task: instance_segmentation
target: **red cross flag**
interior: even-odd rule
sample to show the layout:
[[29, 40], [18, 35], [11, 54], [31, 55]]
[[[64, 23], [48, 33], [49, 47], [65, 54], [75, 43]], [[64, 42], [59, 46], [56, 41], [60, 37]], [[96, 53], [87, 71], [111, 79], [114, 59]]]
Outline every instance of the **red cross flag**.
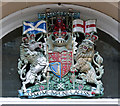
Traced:
[[84, 21], [80, 19], [75, 19], [77, 20], [73, 20], [73, 32], [79, 32], [84, 33], [97, 32], [96, 25], [96, 20], [92, 20]]
[[73, 21], [73, 32], [80, 32], [84, 33], [85, 28], [84, 23], [84, 21], [79, 19], [77, 19]]

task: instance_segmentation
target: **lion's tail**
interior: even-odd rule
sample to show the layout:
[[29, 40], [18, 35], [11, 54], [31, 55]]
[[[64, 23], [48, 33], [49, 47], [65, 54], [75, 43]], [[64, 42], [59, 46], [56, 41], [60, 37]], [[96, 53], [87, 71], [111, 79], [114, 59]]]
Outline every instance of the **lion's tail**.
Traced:
[[[104, 72], [103, 65], [100, 65], [103, 63], [103, 59], [98, 53], [98, 52], [94, 54], [93, 61], [96, 66], [97, 66], [96, 69], [97, 73], [98, 73], [100, 74], [95, 77], [98, 79], [100, 79], [102, 76]], [[96, 58], [94, 57], [97, 56]]]
[[22, 74], [23, 76], [23, 70], [25, 69], [26, 65], [24, 65], [20, 71], [20, 76], [21, 80], [25, 80], [27, 78], [23, 78]]
[[20, 74], [20, 76], [21, 80], [25, 80], [27, 78], [23, 78], [22, 74]]

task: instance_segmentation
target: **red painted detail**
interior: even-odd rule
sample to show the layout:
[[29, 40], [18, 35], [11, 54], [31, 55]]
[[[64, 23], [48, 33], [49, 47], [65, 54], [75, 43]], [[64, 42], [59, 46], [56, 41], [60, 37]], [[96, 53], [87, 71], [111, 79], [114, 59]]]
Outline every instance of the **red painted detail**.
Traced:
[[29, 39], [28, 38], [28, 37], [24, 37], [23, 40]]
[[71, 73], [74, 73], [74, 71], [71, 71]]
[[73, 28], [77, 27], [81, 27], [84, 28], [84, 25], [80, 24], [77, 24], [73, 25]]
[[85, 33], [85, 35], [90, 36], [90, 34], [89, 33]]
[[83, 46], [83, 49], [88, 49], [88, 47], [87, 46]]
[[72, 65], [72, 51], [67, 52], [69, 51], [64, 51], [60, 53], [59, 52], [55, 52], [49, 53], [48, 54], [49, 63], [56, 62], [60, 62], [61, 64], [61, 77], [62, 77], [67, 74], [70, 70], [70, 68]]
[[58, 32], [54, 32], [53, 34], [58, 34]]
[[77, 70], [74, 71], [77, 72]]
[[91, 25], [86, 25], [86, 28], [95, 27], [97, 26], [94, 24], [89, 24]]
[[95, 35], [92, 35], [92, 36], [88, 33], [84, 34], [87, 36], [86, 39], [90, 39], [91, 41], [95, 41], [99, 38]]
[[78, 87], [80, 91], [81, 90], [83, 89], [83, 85], [79, 85]]
[[31, 36], [30, 34], [30, 39], [36, 38], [35, 37], [35, 35], [33, 33]]
[[78, 27], [82, 27], [84, 30], [84, 34], [86, 29], [86, 28], [95, 27], [97, 26], [94, 24], [86, 25], [85, 21], [83, 21], [83, 25], [81, 24], [77, 24], [73, 25], [73, 28]]
[[61, 32], [62, 35], [66, 35], [68, 33], [66, 32]]
[[70, 72], [72, 73], [77, 72], [77, 70], [73, 71]]
[[59, 31], [60, 28], [62, 32], [63, 31], [66, 30], [65, 25], [63, 22], [62, 18], [60, 17], [58, 17], [56, 21], [56, 23], [54, 29], [55, 31]]
[[57, 38], [62, 37], [60, 38], [65, 38], [65, 35], [68, 33], [66, 31], [62, 31], [60, 34], [60, 35], [59, 37], [59, 32], [53, 32], [54, 36]]
[[40, 86], [39, 89], [40, 91], [44, 90], [44, 86]]
[[35, 35], [33, 34], [31, 35], [29, 36], [31, 37], [35, 37]]
[[96, 94], [94, 93], [96, 92], [91, 92], [92, 95]]
[[72, 83], [72, 80], [70, 78], [70, 83]]
[[39, 44], [39, 48], [42, 48], [42, 46], [43, 45]]
[[86, 26], [85, 21], [83, 21], [84, 25], [84, 32], [85, 34]]
[[94, 35], [92, 35], [92, 41], [94, 41], [98, 39], [98, 37]]
[[67, 28], [70, 26], [66, 25], [66, 29]]

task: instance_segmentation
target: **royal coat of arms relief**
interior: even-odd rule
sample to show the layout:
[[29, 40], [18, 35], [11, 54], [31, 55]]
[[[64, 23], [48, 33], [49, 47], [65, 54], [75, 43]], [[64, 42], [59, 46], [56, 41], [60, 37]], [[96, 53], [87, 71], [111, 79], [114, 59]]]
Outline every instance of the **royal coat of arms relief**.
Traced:
[[[95, 43], [98, 39], [97, 32], [96, 20], [84, 20], [80, 18], [80, 13], [72, 11], [64, 12], [54, 12], [50, 10], [45, 13], [38, 13], [38, 20], [35, 22], [23, 21], [23, 29], [22, 42], [20, 46], [20, 57], [18, 60], [18, 71], [20, 78], [22, 82], [22, 86], [18, 92], [20, 97], [34, 98], [44, 96], [55, 96], [59, 97], [70, 96], [82, 96], [91, 97], [102, 96], [104, 91], [103, 84], [101, 80], [102, 76], [104, 72], [103, 65], [103, 59], [100, 55], [98, 51], [95, 50]], [[80, 36], [84, 36], [82, 40]]]

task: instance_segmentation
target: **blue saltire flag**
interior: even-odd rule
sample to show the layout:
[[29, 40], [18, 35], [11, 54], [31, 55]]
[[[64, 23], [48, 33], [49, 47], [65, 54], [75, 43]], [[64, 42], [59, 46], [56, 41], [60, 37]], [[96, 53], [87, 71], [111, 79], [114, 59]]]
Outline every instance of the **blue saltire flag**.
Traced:
[[47, 33], [46, 26], [46, 21], [42, 20], [34, 22], [24, 21], [23, 24], [23, 34], [27, 34], [25, 33], [30, 34], [36, 34], [41, 32], [46, 33]]

